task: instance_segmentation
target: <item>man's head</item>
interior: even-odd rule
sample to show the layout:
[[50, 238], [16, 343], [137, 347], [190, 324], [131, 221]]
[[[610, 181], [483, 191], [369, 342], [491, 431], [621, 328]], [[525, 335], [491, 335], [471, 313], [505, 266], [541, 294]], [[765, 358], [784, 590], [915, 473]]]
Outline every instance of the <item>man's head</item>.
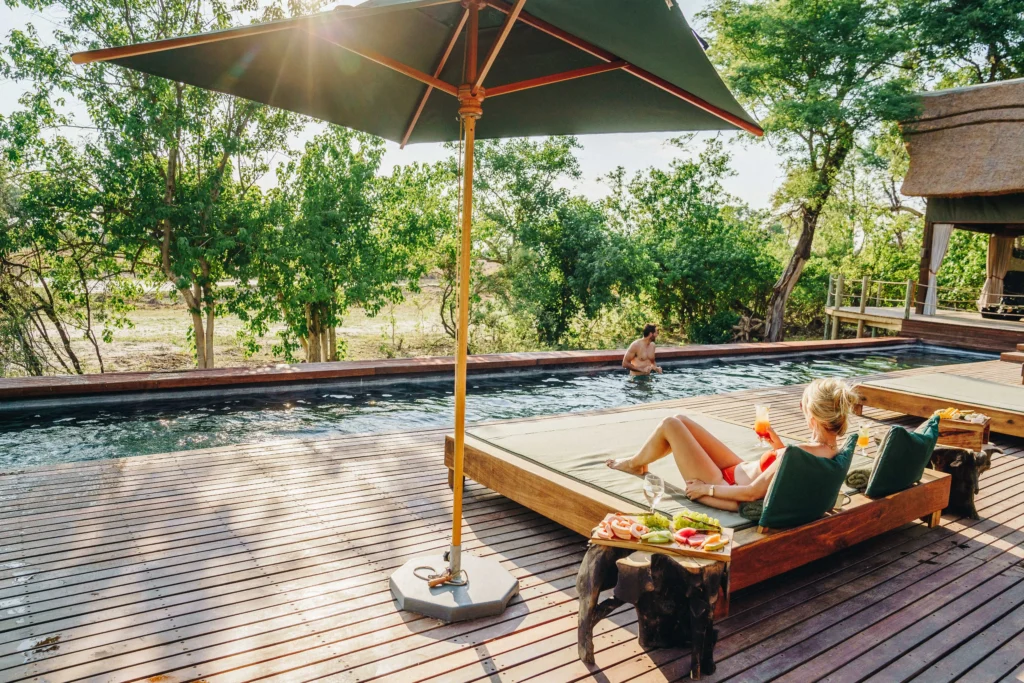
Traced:
[[657, 336], [657, 329], [656, 325], [652, 324], [647, 324], [643, 329], [643, 338], [649, 341], [654, 341]]

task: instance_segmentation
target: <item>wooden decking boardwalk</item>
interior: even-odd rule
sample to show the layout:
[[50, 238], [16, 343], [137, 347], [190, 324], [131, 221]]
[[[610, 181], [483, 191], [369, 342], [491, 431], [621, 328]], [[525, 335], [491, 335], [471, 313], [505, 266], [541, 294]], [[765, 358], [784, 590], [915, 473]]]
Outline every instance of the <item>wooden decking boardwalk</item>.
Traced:
[[[0, 681], [370, 681], [576, 681], [657, 681], [687, 678], [690, 654], [677, 649], [643, 653], [637, 645], [634, 613], [623, 608], [601, 624], [594, 637], [600, 670], [590, 671], [576, 659], [575, 574], [585, 547], [585, 539], [469, 481], [463, 546], [467, 551], [498, 558], [521, 582], [521, 593], [501, 617], [450, 625], [396, 611], [388, 592], [387, 575], [412, 555], [445, 548], [451, 503], [442, 456], [443, 430], [271, 443], [47, 467], [0, 477]], [[954, 680], [977, 681], [1024, 680], [1024, 441], [995, 437], [1006, 451], [983, 477], [978, 521], [947, 516], [935, 530], [916, 523], [732, 596], [732, 616], [719, 622], [718, 673], [709, 680]], [[674, 404], [736, 420], [751, 419], [753, 402], [770, 397], [778, 430], [800, 434], [799, 386], [679, 400]], [[950, 371], [1018, 385], [1020, 367], [995, 361], [946, 368]], [[886, 424], [897, 416], [867, 408], [864, 418]]]

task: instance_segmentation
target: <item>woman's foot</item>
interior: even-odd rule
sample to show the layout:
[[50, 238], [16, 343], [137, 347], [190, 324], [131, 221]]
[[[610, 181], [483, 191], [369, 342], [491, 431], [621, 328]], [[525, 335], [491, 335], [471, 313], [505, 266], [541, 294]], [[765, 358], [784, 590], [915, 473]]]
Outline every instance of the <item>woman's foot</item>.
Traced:
[[632, 458], [624, 458], [620, 459], [607, 459], [606, 464], [609, 468], [621, 471], [638, 476], [642, 476], [646, 474], [648, 470], [647, 466], [645, 465], [638, 468], [631, 465]]

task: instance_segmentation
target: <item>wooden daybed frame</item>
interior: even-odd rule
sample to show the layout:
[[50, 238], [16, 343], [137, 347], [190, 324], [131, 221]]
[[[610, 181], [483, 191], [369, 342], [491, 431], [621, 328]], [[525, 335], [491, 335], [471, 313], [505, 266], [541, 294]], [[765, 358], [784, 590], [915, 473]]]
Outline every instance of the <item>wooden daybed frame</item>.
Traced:
[[[949, 503], [950, 475], [928, 469], [920, 483], [904, 491], [879, 499], [871, 499], [857, 493], [842, 511], [795, 529], [760, 532], [753, 527], [736, 531], [728, 585], [730, 593], [742, 589], [919, 519], [936, 527], [942, 510]], [[630, 513], [640, 511], [619, 498], [507, 452], [467, 434], [464, 461], [464, 476], [586, 537], [607, 513], [617, 511]], [[454, 441], [450, 435], [446, 438], [445, 461], [452, 481]]]
[[983, 405], [943, 398], [937, 398], [875, 385], [862, 383], [854, 386], [854, 391], [860, 396], [854, 411], [857, 415], [861, 415], [865, 406], [923, 418], [931, 417], [936, 411], [949, 407], [954, 407], [963, 411], [975, 411], [991, 417], [990, 429], [995, 432], [1024, 438], [1024, 407], [1019, 411], [1015, 412]]

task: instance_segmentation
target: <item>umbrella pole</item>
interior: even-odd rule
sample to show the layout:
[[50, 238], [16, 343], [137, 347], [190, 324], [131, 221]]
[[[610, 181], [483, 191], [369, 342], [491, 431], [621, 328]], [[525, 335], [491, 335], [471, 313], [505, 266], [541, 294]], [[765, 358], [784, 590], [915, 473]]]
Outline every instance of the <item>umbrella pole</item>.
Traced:
[[474, 151], [476, 121], [482, 114], [483, 88], [473, 88], [477, 75], [479, 5], [471, 0], [468, 7], [469, 11], [466, 46], [465, 84], [459, 88], [459, 115], [464, 127], [463, 194], [461, 224], [461, 245], [459, 271], [459, 293], [455, 385], [455, 423], [453, 469], [453, 505], [452, 538], [449, 559], [449, 574], [456, 578], [461, 572], [461, 545], [464, 462], [469, 310], [471, 269]]
[[461, 546], [466, 400], [468, 345], [469, 301], [471, 269], [471, 234], [474, 138], [476, 117], [463, 115], [465, 130], [465, 149], [461, 235], [461, 249], [459, 271], [459, 315], [457, 329], [456, 369], [455, 378], [455, 435], [452, 540], [450, 555], [451, 575], [457, 575], [461, 570]]
[[[460, 103], [459, 114], [465, 134], [463, 169], [463, 194], [461, 224], [461, 250], [459, 262], [459, 313], [456, 344], [455, 420], [453, 479], [452, 541], [449, 551], [443, 556], [429, 555], [410, 559], [390, 577], [390, 587], [399, 607], [450, 622], [497, 615], [504, 611], [512, 597], [518, 593], [518, 582], [496, 557], [461, 556], [462, 517], [466, 408], [466, 396], [471, 258], [475, 126], [482, 113], [484, 89], [474, 85], [478, 75], [477, 56], [478, 13], [483, 5], [482, 0], [462, 0], [469, 12], [466, 46], [465, 83], [457, 90]], [[448, 565], [442, 570], [438, 570], [438, 562], [443, 559]]]

